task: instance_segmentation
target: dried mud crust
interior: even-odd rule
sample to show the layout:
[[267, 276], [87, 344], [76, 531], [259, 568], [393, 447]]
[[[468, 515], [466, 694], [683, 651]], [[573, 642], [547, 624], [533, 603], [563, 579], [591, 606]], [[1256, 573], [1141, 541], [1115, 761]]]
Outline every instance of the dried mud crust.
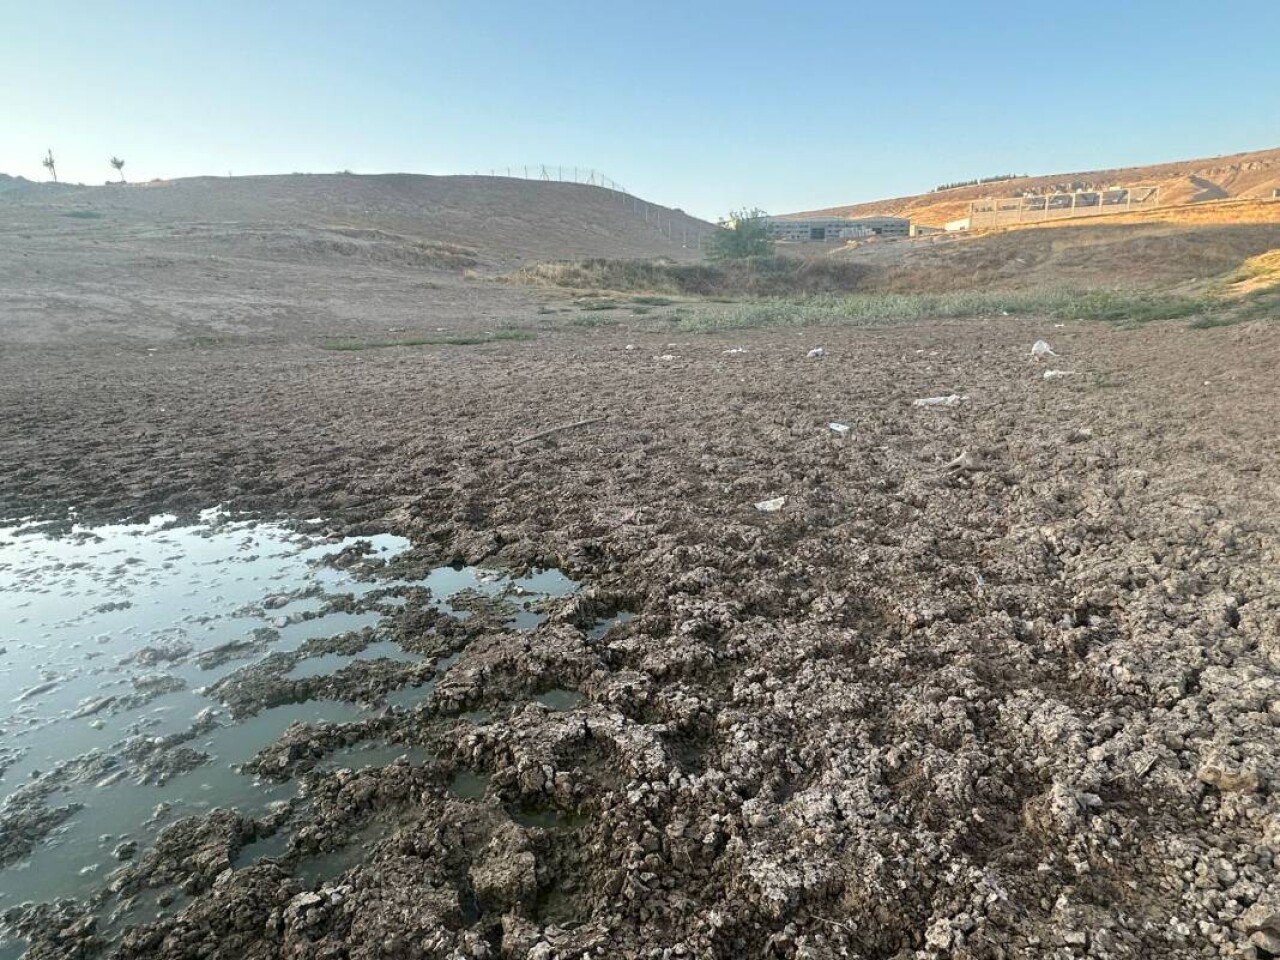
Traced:
[[[807, 330], [679, 339], [606, 331], [472, 351], [329, 356], [298, 346], [166, 350], [154, 355], [26, 350], [1, 357], [0, 502], [12, 515], [74, 503], [92, 517], [229, 503], [232, 507], [329, 518], [346, 531], [394, 529], [443, 561], [560, 566], [590, 585], [530, 635], [496, 629], [471, 639], [426, 706], [392, 720], [402, 738], [429, 744], [438, 761], [355, 773], [304, 772], [311, 800], [284, 860], [231, 870], [236, 850], [260, 825], [210, 819], [125, 870], [155, 863], [192, 898], [176, 916], [138, 927], [110, 945], [69, 907], [24, 918], [35, 956], [202, 957], [1264, 957], [1280, 952], [1279, 650], [1276, 525], [1278, 342], [1269, 328], [1113, 330], [1007, 321], [859, 332]], [[288, 870], [298, 857], [356, 836], [375, 821], [387, 824], [355, 866], [310, 888]], [[1046, 335], [1077, 377], [1045, 382], [1027, 354]], [[511, 440], [590, 415], [608, 420], [518, 447]], [[465, 770], [489, 776], [483, 797], [461, 799], [447, 784]], [[582, 703], [557, 712], [530, 701], [552, 687], [581, 691]], [[639, 616], [599, 638], [586, 629], [596, 615], [624, 608]], [[911, 399], [956, 392], [971, 399], [955, 409], [913, 409]], [[781, 495], [783, 510], [764, 515], [751, 504]]]

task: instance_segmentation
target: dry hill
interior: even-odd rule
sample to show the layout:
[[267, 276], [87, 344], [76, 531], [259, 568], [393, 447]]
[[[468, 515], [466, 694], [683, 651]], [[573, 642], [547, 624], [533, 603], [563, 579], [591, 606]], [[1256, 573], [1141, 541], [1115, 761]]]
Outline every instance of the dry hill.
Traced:
[[695, 237], [712, 226], [682, 213], [589, 185], [487, 177], [294, 175], [238, 178], [201, 178], [140, 184], [82, 187], [11, 182], [14, 188], [0, 192], [0, 342], [64, 343], [76, 339], [109, 340], [349, 335], [353, 329], [409, 338], [435, 337], [453, 323], [492, 329], [536, 315], [537, 305], [526, 291], [487, 281], [529, 260], [583, 257], [698, 259]]
[[[237, 235], [270, 224], [272, 229], [373, 230], [421, 241], [467, 246], [487, 260], [551, 259], [584, 256], [694, 258], [698, 249], [694, 238], [712, 225], [679, 211], [641, 201], [598, 187], [572, 183], [483, 176], [359, 175], [294, 175], [225, 178], [203, 177], [137, 184], [33, 189], [22, 180], [27, 189], [0, 190], [0, 219], [12, 223], [53, 214], [73, 219], [114, 221], [126, 227], [144, 224], [169, 231], [179, 224], [196, 227], [198, 232], [232, 227]], [[284, 236], [275, 245], [288, 245]]]
[[1010, 197], [1058, 190], [1097, 189], [1114, 185], [1159, 186], [1162, 204], [1181, 205], [1232, 198], [1268, 198], [1280, 187], [1280, 148], [1233, 155], [1144, 166], [1029, 177], [857, 204], [839, 206], [784, 215], [790, 217], [819, 215], [840, 216], [892, 215], [908, 217], [914, 222], [936, 226], [967, 215], [970, 201], [992, 197]]

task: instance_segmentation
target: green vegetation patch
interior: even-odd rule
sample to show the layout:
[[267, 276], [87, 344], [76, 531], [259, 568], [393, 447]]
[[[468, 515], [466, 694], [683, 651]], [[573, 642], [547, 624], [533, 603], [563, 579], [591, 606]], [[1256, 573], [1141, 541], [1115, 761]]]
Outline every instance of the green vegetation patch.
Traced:
[[[861, 264], [832, 260], [814, 260], [783, 256], [760, 256], [706, 263], [676, 263], [670, 261], [595, 259], [538, 264], [524, 269], [513, 278], [520, 282], [558, 287], [580, 291], [587, 290], [635, 293], [629, 297], [596, 297], [599, 301], [618, 305], [621, 298], [640, 305], [668, 306], [677, 302], [674, 297], [716, 299], [856, 292], [864, 283], [869, 271]], [[585, 309], [586, 298], [579, 298], [577, 305]]]
[[1219, 306], [1216, 301], [1200, 298], [1136, 292], [1045, 289], [1028, 291], [964, 291], [936, 294], [879, 294], [823, 295], [800, 299], [777, 299], [741, 305], [724, 312], [681, 312], [677, 319], [682, 329], [695, 330], [734, 329], [768, 326], [800, 326], [827, 325], [872, 326], [900, 324], [920, 320], [1023, 315], [1102, 321], [1133, 326], [1163, 320], [1203, 315]]
[[536, 339], [536, 334], [530, 331], [516, 328], [502, 328], [486, 334], [449, 336], [428, 338], [407, 338], [374, 341], [357, 338], [330, 338], [321, 343], [322, 349], [334, 351], [358, 351], [400, 347], [439, 346], [471, 346], [506, 341], [524, 341]]

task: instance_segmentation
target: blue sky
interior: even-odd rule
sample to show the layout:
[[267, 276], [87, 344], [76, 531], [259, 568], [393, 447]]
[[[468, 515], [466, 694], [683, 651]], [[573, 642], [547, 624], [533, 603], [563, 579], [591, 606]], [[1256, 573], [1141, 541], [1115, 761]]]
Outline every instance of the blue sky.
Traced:
[[0, 0], [0, 171], [43, 179], [39, 158], [52, 146], [63, 179], [98, 183], [112, 175], [106, 159], [118, 153], [130, 178], [306, 171], [463, 173], [545, 162], [598, 168], [642, 196], [711, 217], [746, 204], [780, 213], [919, 191], [944, 181], [1007, 172], [1049, 173], [1187, 158], [1280, 146], [1280, 1], [1239, 0], [1223, 5], [1167, 0], [1080, 2], [926, 0], [885, 2], [619, 2], [558, 0], [296, 2], [292, 0], [120, 2]]

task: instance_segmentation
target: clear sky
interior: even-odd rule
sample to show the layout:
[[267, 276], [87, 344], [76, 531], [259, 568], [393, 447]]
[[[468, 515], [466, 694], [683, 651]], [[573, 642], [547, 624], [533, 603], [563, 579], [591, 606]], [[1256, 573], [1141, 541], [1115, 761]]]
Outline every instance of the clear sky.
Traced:
[[62, 179], [98, 183], [113, 175], [106, 160], [119, 154], [131, 179], [304, 171], [463, 173], [546, 162], [597, 168], [644, 197], [710, 217], [744, 205], [784, 212], [922, 191], [940, 182], [1007, 172], [1049, 173], [1188, 158], [1280, 146], [1280, 0], [1079, 0], [901, 0], [612, 2], [608, 0], [358, 0], [103, 0], [0, 0], [0, 171], [43, 179], [40, 158], [52, 147]]

